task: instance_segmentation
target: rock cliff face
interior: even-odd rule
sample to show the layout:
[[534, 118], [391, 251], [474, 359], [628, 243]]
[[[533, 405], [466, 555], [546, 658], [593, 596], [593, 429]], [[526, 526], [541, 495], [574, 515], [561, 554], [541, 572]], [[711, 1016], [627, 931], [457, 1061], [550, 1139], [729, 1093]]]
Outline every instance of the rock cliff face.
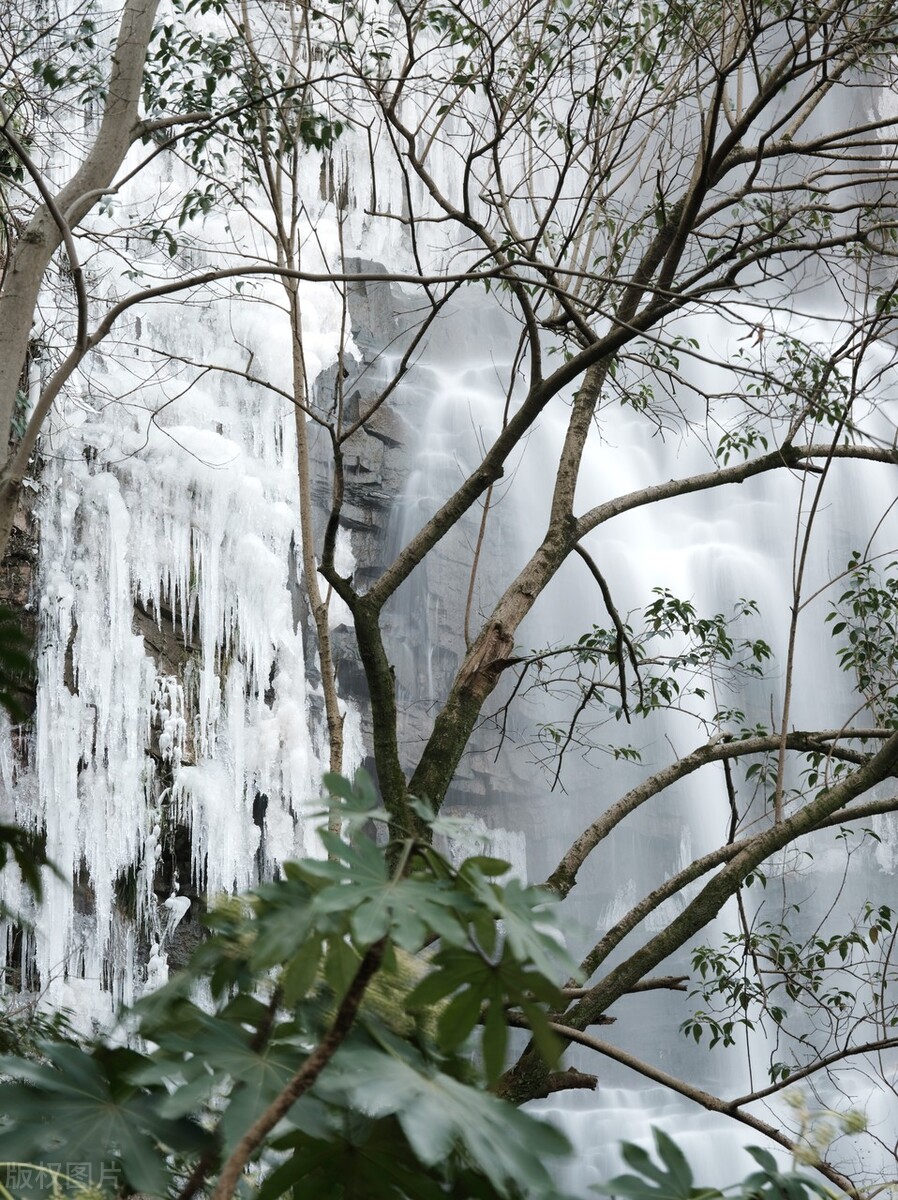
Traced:
[[[33, 645], [37, 635], [38, 623], [35, 602], [35, 576], [39, 555], [39, 533], [34, 514], [36, 486], [24, 488], [20, 498], [19, 508], [14, 521], [7, 553], [0, 563], [0, 610], [7, 610], [28, 644]], [[13, 690], [13, 698], [27, 716], [33, 712], [35, 699], [34, 679], [24, 679]]]
[[[362, 589], [379, 576], [421, 524], [461, 481], [481, 433], [467, 391], [466, 364], [484, 353], [469, 315], [450, 312], [429, 343], [426, 366], [412, 367], [407, 377], [346, 444], [343, 526], [351, 536], [355, 583]], [[444, 538], [434, 553], [419, 565], [387, 607], [383, 622], [385, 640], [395, 671], [401, 745], [411, 768], [465, 652], [466, 609], [472, 634], [508, 576], [515, 536], [506, 511], [500, 504], [490, 510], [485, 545], [472, 582], [482, 509], [478, 507]], [[347, 423], [372, 409], [407, 345], [416, 316], [413, 298], [387, 283], [357, 283], [348, 289], [352, 339], [361, 357], [340, 381], [335, 367], [318, 379], [318, 407], [326, 411], [339, 383], [342, 388]], [[518, 795], [528, 786], [505, 761], [501, 775], [496, 766], [497, 727], [487, 721], [477, 734], [461, 766], [449, 803], [466, 807], [479, 805], [487, 796]], [[370, 731], [366, 689], [350, 627], [341, 624], [335, 631], [334, 641], [340, 690], [361, 708], [365, 735]], [[322, 526], [329, 508], [331, 485], [329, 445], [319, 431], [317, 438], [315, 497]], [[383, 265], [356, 259], [347, 263], [347, 272], [383, 272]], [[311, 632], [306, 644], [315, 649]], [[501, 395], [493, 405], [501, 410]]]

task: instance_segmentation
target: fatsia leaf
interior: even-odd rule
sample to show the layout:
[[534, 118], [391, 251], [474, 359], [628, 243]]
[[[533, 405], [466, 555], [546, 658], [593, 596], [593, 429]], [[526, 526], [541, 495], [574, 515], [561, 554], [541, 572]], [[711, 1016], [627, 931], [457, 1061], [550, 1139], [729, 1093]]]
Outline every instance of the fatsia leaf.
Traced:
[[431, 829], [433, 834], [450, 839], [457, 844], [474, 846], [481, 841], [472, 831], [472, 823], [470, 818], [454, 817], [435, 814], [433, 807], [428, 801], [410, 797], [409, 805]]
[[255, 919], [251, 926], [255, 937], [252, 949], [252, 962], [257, 969], [264, 969], [284, 962], [303, 947], [308, 937], [312, 919], [312, 897], [309, 888], [303, 884], [291, 881], [281, 881], [277, 886], [259, 889], [255, 908]]
[[774, 1175], [778, 1173], [778, 1163], [772, 1154], [768, 1151], [760, 1147], [746, 1147], [747, 1152], [762, 1168], [766, 1172]]
[[[668, 1172], [656, 1165], [647, 1151], [635, 1143], [623, 1142], [621, 1146], [621, 1155], [627, 1165], [647, 1178], [665, 1188], [668, 1183]], [[674, 1180], [671, 1185], [676, 1189], [677, 1185]]]
[[553, 1070], [557, 1068], [564, 1046], [561, 1040], [549, 1026], [549, 1022], [545, 1012], [536, 1005], [523, 999], [521, 1006], [530, 1028], [536, 1048], [544, 1062]]
[[323, 888], [313, 903], [313, 913], [322, 916], [344, 913], [356, 943], [362, 950], [389, 934], [402, 949], [414, 954], [434, 932], [452, 941], [459, 941], [464, 933], [457, 914], [471, 904], [468, 898], [450, 886], [448, 882], [410, 878], [394, 879], [388, 876], [382, 853], [370, 844], [365, 853], [357, 858], [350, 854], [351, 864], [335, 873], [336, 863], [321, 864], [338, 882]]
[[469, 1036], [479, 1019], [482, 1006], [481, 993], [473, 988], [468, 988], [456, 994], [439, 1016], [437, 1024], [437, 1035], [440, 1046], [446, 1050], [454, 1050]]
[[286, 1005], [291, 1008], [310, 991], [316, 982], [322, 951], [321, 941], [317, 939], [310, 939], [286, 964], [281, 980]]
[[461, 972], [456, 974], [444, 969], [438, 969], [430, 972], [416, 985], [406, 998], [405, 1005], [408, 1011], [427, 1009], [443, 1000], [466, 982], [466, 976]]
[[294, 1151], [290, 1158], [266, 1179], [260, 1190], [259, 1200], [273, 1200], [294, 1188], [294, 1195], [305, 1195], [336, 1200], [445, 1200], [446, 1193], [443, 1184], [447, 1164], [438, 1164], [428, 1173], [413, 1155], [395, 1119], [345, 1121], [346, 1127], [325, 1140], [302, 1133], [289, 1135], [278, 1142], [279, 1148], [291, 1147]]
[[503, 924], [506, 939], [513, 955], [520, 963], [531, 962], [542, 975], [551, 978], [565, 975], [576, 979], [578, 973], [577, 966], [562, 945], [558, 928], [553, 926], [555, 902], [551, 894], [542, 889], [523, 885], [514, 878], [503, 886], [490, 882], [475, 868], [469, 872], [470, 884], [475, 895]]
[[682, 1151], [664, 1131], [656, 1127], [653, 1131], [656, 1149], [670, 1176], [686, 1196], [691, 1192], [694, 1180], [692, 1171]]
[[778, 1162], [770, 1152], [759, 1147], [746, 1147], [747, 1151], [760, 1166], [761, 1170], [752, 1174], [741, 1182], [741, 1195], [745, 1197], [759, 1196], [767, 1200], [807, 1200], [809, 1193], [823, 1197], [831, 1197], [830, 1190], [819, 1181], [809, 1176], [795, 1172], [781, 1172]]
[[488, 877], [501, 877], [511, 870], [511, 864], [505, 860], [484, 856], [475, 856], [467, 859], [463, 865], [463, 870], [476, 870], [482, 875]]
[[485, 995], [490, 987], [493, 975], [492, 967], [482, 956], [466, 948], [451, 946], [438, 952], [431, 960], [435, 968], [414, 988], [407, 998], [406, 1005], [410, 1011], [428, 1007], [460, 988], [467, 986]]
[[489, 1085], [494, 1084], [504, 1070], [508, 1033], [508, 1028], [501, 1003], [494, 1001], [488, 1007], [484, 1026], [482, 1043], [485, 1074]]
[[332, 939], [329, 943], [324, 965], [324, 976], [337, 1002], [341, 1001], [356, 975], [361, 959], [356, 950], [341, 939]]
[[570, 1147], [561, 1132], [492, 1096], [441, 1073], [407, 1045], [393, 1039], [393, 1054], [367, 1046], [345, 1046], [316, 1085], [323, 1097], [354, 1106], [375, 1119], [395, 1115], [415, 1155], [429, 1168], [459, 1149], [488, 1180], [502, 1198], [522, 1194], [537, 1200], [560, 1200], [561, 1194], [546, 1164], [546, 1158], [566, 1153]]
[[375, 785], [371, 776], [364, 768], [359, 768], [352, 783], [344, 777], [336, 773], [331, 772], [324, 774], [324, 782], [332, 797], [342, 801], [342, 808], [348, 813], [367, 813], [379, 806], [379, 799]]
[[51, 1062], [42, 1064], [9, 1058], [0, 1061], [0, 1072], [15, 1079], [0, 1086], [0, 1106], [10, 1122], [3, 1132], [1, 1153], [7, 1161], [51, 1161], [86, 1163], [96, 1178], [109, 1163], [119, 1164], [123, 1175], [133, 1189], [153, 1195], [165, 1195], [168, 1181], [166, 1155], [171, 1149], [201, 1152], [209, 1143], [209, 1136], [192, 1121], [167, 1119], [157, 1109], [166, 1092], [141, 1089], [127, 1082], [126, 1073], [133, 1071], [136, 1055], [129, 1051], [107, 1051], [102, 1060], [84, 1050], [65, 1043], [44, 1043], [41, 1048]]

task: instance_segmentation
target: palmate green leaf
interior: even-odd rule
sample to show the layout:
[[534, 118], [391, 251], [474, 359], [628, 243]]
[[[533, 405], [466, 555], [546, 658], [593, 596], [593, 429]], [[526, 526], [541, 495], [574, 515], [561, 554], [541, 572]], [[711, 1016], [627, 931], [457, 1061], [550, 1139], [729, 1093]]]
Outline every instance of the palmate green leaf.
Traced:
[[545, 1012], [536, 1005], [526, 1000], [522, 1000], [521, 1006], [528, 1023], [536, 1048], [541, 1058], [551, 1070], [557, 1069], [564, 1049], [564, 1044], [557, 1034], [549, 1027], [549, 1020]]
[[653, 1131], [656, 1149], [667, 1171], [669, 1176], [684, 1193], [688, 1192], [692, 1189], [694, 1181], [692, 1171], [684, 1155], [668, 1135], [656, 1127]]
[[449, 881], [425, 879], [416, 876], [393, 879], [388, 873], [382, 852], [372, 843], [350, 847], [334, 836], [329, 844], [346, 852], [346, 866], [334, 861], [318, 864], [304, 864], [314, 875], [334, 881], [319, 892], [312, 904], [313, 921], [343, 913], [357, 947], [364, 949], [388, 935], [403, 949], [411, 953], [418, 951], [433, 933], [451, 941], [460, 941], [465, 933], [458, 915], [474, 908], [470, 898], [453, 887]]
[[412, 990], [406, 998], [405, 1005], [406, 1009], [411, 1012], [428, 1009], [446, 998], [468, 981], [461, 968], [454, 972], [446, 969], [437, 969], [429, 972]]
[[201, 1009], [186, 994], [191, 982], [190, 974], [185, 972], [176, 976], [161, 988], [140, 999], [133, 1010], [139, 1019], [141, 1035], [175, 1054], [190, 1053], [193, 1045], [192, 1038], [203, 1026], [208, 1014]]
[[251, 954], [253, 966], [262, 969], [285, 962], [303, 946], [308, 936], [312, 921], [312, 893], [307, 884], [299, 881], [284, 880], [275, 885], [264, 885], [255, 892], [255, 919], [251, 924], [255, 936]]
[[[643, 1178], [632, 1175], [618, 1175], [606, 1184], [592, 1186], [592, 1190], [600, 1194], [611, 1195], [627, 1200], [684, 1200], [681, 1193], [671, 1186], [655, 1185]], [[723, 1193], [714, 1188], [694, 1188], [688, 1195], [689, 1200], [721, 1200]]]
[[424, 1060], [412, 1047], [393, 1038], [383, 1041], [391, 1053], [363, 1045], [344, 1046], [315, 1088], [323, 1098], [355, 1108], [376, 1119], [394, 1114], [413, 1151], [426, 1167], [433, 1167], [459, 1149], [502, 1197], [523, 1196], [537, 1200], [561, 1200], [561, 1194], [545, 1160], [569, 1152], [569, 1143], [559, 1131], [487, 1093], [460, 1083]]
[[493, 972], [491, 965], [480, 955], [469, 949], [450, 945], [436, 954], [431, 961], [434, 967], [407, 997], [406, 1006], [410, 1012], [430, 1007], [463, 987], [473, 988], [480, 996], [485, 996], [491, 987]]
[[416, 798], [410, 798], [409, 805], [428, 826], [434, 835], [448, 838], [458, 845], [468, 845], [473, 846], [481, 844], [481, 837], [472, 833], [472, 823], [470, 818], [452, 817], [435, 813], [432, 805], [427, 801]]
[[328, 808], [316, 814], [329, 819], [338, 818], [345, 828], [351, 831], [357, 830], [370, 821], [386, 823], [390, 820], [389, 812], [382, 806], [373, 781], [364, 769], [360, 767], [352, 783], [343, 776], [335, 773], [324, 774], [324, 782], [329, 794]]
[[480, 991], [472, 987], [461, 991], [454, 997], [440, 1014], [437, 1024], [437, 1038], [441, 1049], [452, 1051], [461, 1045], [472, 1032], [480, 1017], [482, 1006], [482, 999]]
[[383, 883], [390, 877], [383, 852], [374, 842], [367, 838], [360, 838], [350, 843], [335, 833], [325, 830], [320, 833], [321, 839], [331, 857], [327, 860], [304, 860], [296, 865], [303, 876], [311, 880], [319, 879], [333, 883], [366, 886]]
[[354, 940], [360, 948], [367, 948], [382, 939], [390, 932], [396, 899], [394, 886], [388, 885], [381, 890], [369, 892], [350, 917], [350, 926]]
[[[695, 1186], [691, 1169], [680, 1149], [669, 1136], [657, 1129], [653, 1129], [655, 1147], [661, 1163], [656, 1163], [644, 1149], [632, 1143], [622, 1143], [621, 1152], [625, 1161], [638, 1175], [619, 1175], [606, 1184], [594, 1186], [592, 1190], [606, 1195], [610, 1194], [626, 1200], [722, 1200], [723, 1194], [719, 1189]], [[762, 1168], [743, 1180], [738, 1186], [738, 1195], [744, 1200], [809, 1200], [809, 1196], [831, 1198], [830, 1190], [821, 1182], [797, 1172], [781, 1172], [775, 1158], [766, 1150], [756, 1147], [746, 1147], [748, 1152]]]
[[[265, 1016], [267, 1008], [252, 997], [240, 996], [221, 1013], [201, 1013], [199, 1020], [191, 1019], [190, 1037], [180, 1037], [175, 1030], [163, 1036], [164, 1045], [132, 1073], [131, 1079], [140, 1083], [176, 1082], [177, 1086], [158, 1097], [158, 1112], [165, 1118], [177, 1118], [196, 1111], [214, 1091], [230, 1090], [220, 1121], [220, 1130], [228, 1146], [241, 1136], [291, 1078], [303, 1056], [292, 1042], [279, 1044], [276, 1037], [259, 1050], [253, 1047], [255, 1031], [243, 1025], [257, 1025]], [[287, 1025], [286, 1032], [292, 1034], [295, 1026]]]
[[198, 1059], [204, 1064], [212, 1065], [217, 1073], [228, 1076], [238, 1082], [253, 1083], [261, 1076], [267, 1080], [269, 1090], [277, 1091], [295, 1070], [296, 1050], [289, 1047], [268, 1046], [263, 1050], [256, 1050], [252, 1045], [254, 1033], [231, 1022], [220, 1015], [206, 1014], [206, 1020], [203, 1027], [192, 1036], [192, 1061]]
[[353, 947], [338, 939], [331, 939], [324, 962], [324, 978], [338, 1003], [342, 1000], [354, 978], [361, 962], [361, 956]]
[[475, 867], [468, 872], [463, 865], [462, 875], [468, 879], [475, 895], [503, 924], [506, 939], [513, 955], [520, 963], [531, 962], [541, 974], [548, 978], [567, 976], [573, 978], [578, 976], [577, 965], [560, 943], [554, 909], [556, 899], [544, 889], [522, 885], [519, 880], [513, 879], [503, 886], [488, 881]]
[[778, 1164], [775, 1158], [770, 1152], [759, 1147], [746, 1147], [747, 1152], [761, 1167], [765, 1171], [771, 1174], [778, 1174]]
[[317, 980], [322, 951], [321, 939], [316, 938], [308, 939], [301, 949], [286, 962], [281, 981], [284, 997], [284, 1001], [288, 1008], [292, 1008], [309, 993]]
[[476, 942], [483, 953], [492, 959], [496, 954], [499, 943], [499, 926], [493, 915], [489, 911], [482, 909], [471, 916], [471, 924]]
[[643, 1148], [633, 1143], [625, 1142], [621, 1143], [621, 1154], [626, 1164], [640, 1175], [618, 1175], [606, 1185], [599, 1186], [595, 1190], [622, 1196], [629, 1200], [692, 1200], [696, 1193], [691, 1170], [683, 1155], [667, 1135], [657, 1129], [653, 1129], [655, 1146], [662, 1163], [658, 1166]]
[[[682, 1180], [665, 1169], [657, 1167], [651, 1157], [643, 1148], [633, 1143], [623, 1142], [621, 1146], [621, 1155], [627, 1165], [673, 1195], [679, 1195], [688, 1196], [692, 1184], [691, 1175], [685, 1188], [683, 1187]], [[658, 1130], [652, 1130], [656, 1135]]]
[[795, 1172], [781, 1172], [777, 1161], [770, 1152], [759, 1147], [745, 1147], [762, 1169], [745, 1178], [740, 1185], [740, 1195], [747, 1200], [756, 1197], [760, 1200], [809, 1200], [809, 1196], [818, 1196], [830, 1200], [831, 1192], [823, 1183], [809, 1176]]
[[153, 1195], [166, 1195], [168, 1180], [166, 1154], [173, 1150], [201, 1153], [210, 1143], [209, 1135], [189, 1119], [169, 1120], [157, 1110], [165, 1091], [140, 1089], [126, 1080], [140, 1056], [130, 1051], [109, 1050], [99, 1058], [71, 1044], [44, 1042], [40, 1048], [50, 1063], [38, 1063], [12, 1058], [0, 1059], [0, 1073], [14, 1078], [0, 1086], [0, 1107], [10, 1122], [0, 1137], [0, 1157], [5, 1161], [50, 1161], [87, 1163], [97, 1178], [103, 1166], [113, 1162], [120, 1165], [123, 1177], [136, 1190]]
[[494, 994], [503, 997], [506, 1003], [518, 1006], [524, 1001], [535, 997], [556, 1009], [564, 1007], [564, 995], [556, 984], [531, 968], [516, 961], [507, 945], [499, 962], [493, 962], [473, 950], [462, 947], [450, 946], [437, 952], [430, 961], [433, 968], [413, 990], [406, 1001], [410, 1011], [427, 1007], [443, 999], [459, 988], [472, 986], [485, 999]]
[[505, 860], [480, 855], [466, 859], [463, 865], [464, 871], [476, 870], [482, 875], [488, 877], [501, 877], [511, 870], [511, 864]]
[[412, 1153], [395, 1119], [373, 1120], [356, 1118], [343, 1121], [344, 1128], [332, 1131], [327, 1139], [311, 1137], [302, 1131], [278, 1139], [277, 1149], [293, 1149], [291, 1157], [265, 1180], [259, 1191], [259, 1200], [274, 1200], [294, 1188], [294, 1195], [313, 1196], [318, 1200], [445, 1200], [447, 1194], [442, 1183], [447, 1170], [444, 1164], [437, 1164], [431, 1172], [425, 1171]]
[[343, 802], [343, 807], [348, 811], [364, 813], [378, 807], [379, 799], [375, 785], [369, 773], [363, 768], [359, 768], [352, 783], [340, 774], [331, 772], [325, 774], [323, 778], [324, 783], [331, 795]]
[[530, 968], [515, 961], [507, 946], [500, 961], [495, 964], [472, 950], [450, 946], [434, 955], [431, 962], [433, 968], [406, 998], [405, 1007], [410, 1012], [425, 1011], [453, 996], [440, 1013], [437, 1026], [438, 1044], [445, 1050], [454, 1050], [474, 1030], [483, 1010], [487, 1006], [482, 1045], [487, 1076], [492, 1082], [499, 1074], [496, 1064], [504, 1057], [507, 1023], [504, 1014], [506, 1007], [522, 1008], [530, 1024], [538, 1050], [546, 1062], [555, 1069], [562, 1049], [562, 1043], [549, 1028], [547, 1014], [538, 1001], [557, 1009], [564, 1005], [564, 998], [558, 986]]
[[190, 1078], [185, 1078], [169, 1065], [157, 1073], [175, 1087], [169, 1094], [161, 1097], [158, 1103], [158, 1111], [161, 1116], [174, 1119], [199, 1112], [221, 1083], [214, 1071], [199, 1064]]
[[487, 1009], [483, 1030], [482, 1046], [484, 1067], [487, 1083], [491, 1086], [498, 1080], [505, 1066], [508, 1032], [504, 1009], [501, 1002], [494, 1000]]

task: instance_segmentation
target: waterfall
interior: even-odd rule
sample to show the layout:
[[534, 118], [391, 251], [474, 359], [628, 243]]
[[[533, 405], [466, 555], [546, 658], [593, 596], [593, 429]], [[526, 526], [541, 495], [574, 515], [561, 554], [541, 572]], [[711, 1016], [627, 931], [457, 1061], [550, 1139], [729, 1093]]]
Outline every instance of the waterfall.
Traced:
[[[319, 535], [331, 500], [330, 442], [319, 418], [341, 403], [347, 423], [360, 417], [399, 371], [399, 386], [344, 447], [345, 500], [337, 549], [339, 573], [370, 584], [478, 463], [528, 388], [515, 307], [495, 279], [461, 286], [445, 299], [427, 339], [415, 341], [427, 309], [413, 278], [461, 275], [479, 263], [469, 225], [528, 214], [548, 171], [519, 129], [508, 140], [516, 191], [503, 198], [478, 183], [465, 194], [464, 222], [441, 216], [433, 195], [454, 193], [465, 118], [436, 108], [426, 184], [392, 154], [371, 93], [328, 79], [317, 94], [354, 117], [336, 140], [307, 145], [289, 202], [296, 224], [298, 329], [291, 324], [289, 288], [257, 268], [282, 259], [262, 179], [233, 182], [236, 159], [222, 160], [216, 203], [177, 210], [198, 177], [186, 155], [161, 154], [88, 218], [78, 242], [89, 276], [94, 317], [139, 286], [219, 267], [254, 273], [130, 308], [56, 404], [29, 482], [40, 539], [32, 602], [39, 624], [36, 714], [28, 737], [4, 727], [0, 755], [3, 816], [46, 835], [49, 870], [40, 911], [7, 871], [5, 903], [34, 920], [34, 934], [12, 926], [1, 948], [10, 988], [75, 1011], [87, 1029], [167, 978], [194, 946], [206, 897], [243, 891], [293, 857], [320, 853], [315, 826], [328, 753], [324, 692], [303, 574], [296, 422], [298, 340], [310, 420], [312, 492]], [[469, 817], [472, 835], [537, 883], [606, 805], [662, 764], [687, 754], [735, 695], [728, 683], [646, 719], [597, 726], [594, 745], [552, 758], [578, 700], [508, 685], [493, 697], [447, 796], [450, 808]], [[628, 512], [586, 536], [621, 614], [635, 618], [661, 587], [712, 615], [748, 599], [735, 633], [769, 641], [775, 667], [739, 692], [745, 726], [776, 725], [783, 706], [795, 544], [809, 516], [808, 474], [797, 470]], [[575, 507], [581, 512], [631, 491], [713, 467], [718, 436], [735, 417], [734, 377], [762, 375], [778, 343], [837, 344], [856, 295], [834, 305], [818, 270], [758, 287], [780, 324], [768, 330], [737, 293], [727, 311], [697, 302], [670, 316], [664, 335], [678, 350], [675, 390], [646, 408], [632, 399], [666, 377], [651, 355], [603, 394], [586, 446]], [[385, 609], [383, 628], [395, 675], [403, 765], [412, 769], [471, 635], [541, 539], [577, 380], [557, 395], [506, 462], [504, 475], [412, 573]], [[809, 664], [791, 701], [790, 728], [837, 728], [855, 715], [824, 619], [851, 549], [887, 559], [897, 532], [887, 468], [841, 462], [826, 481], [806, 569], [795, 660]], [[582, 954], [647, 891], [726, 839], [725, 770], [717, 765], [678, 784], [623, 828], [585, 866], [567, 904], [569, 948]], [[581, 1189], [615, 1171], [611, 1142], [661, 1123], [703, 1164], [702, 1182], [725, 1184], [738, 1175], [743, 1136], [609, 1063], [596, 1096], [566, 1095], [539, 1104], [573, 1136], [578, 1156], [567, 1185]], [[813, 876], [795, 854], [778, 857], [769, 868], [770, 887], [808, 913], [851, 912], [892, 885], [898, 853], [895, 815], [871, 820], [877, 838], [855, 851], [850, 874], [835, 833], [812, 841]], [[733, 1094], [748, 1086], [746, 1062], [756, 1040], [696, 1062], [679, 1030], [690, 1005], [661, 993], [637, 997], [606, 1040], [624, 1045], [638, 1022], [649, 1059], [662, 1069]], [[571, 555], [516, 634], [520, 655], [568, 643], [609, 620], [602, 596], [582, 561]], [[370, 714], [347, 606], [331, 595], [329, 613], [345, 737], [344, 774], [371, 758]], [[637, 163], [599, 198], [635, 212], [652, 200], [662, 126], [646, 131]], [[893, 348], [884, 338], [870, 353], [871, 437], [890, 446], [895, 425]], [[625, 277], [636, 254], [592, 217], [573, 240], [572, 275], [587, 244]], [[35, 338], [57, 353], [70, 324], [59, 267], [37, 319]], [[576, 161], [557, 212], [582, 223], [584, 167]], [[857, 1073], [842, 1080], [885, 1131], [890, 1114]], [[641, 930], [657, 933], [681, 910], [698, 885], [651, 914]], [[674, 113], [685, 144], [701, 124], [693, 96]], [[575, 344], [550, 331], [539, 344], [560, 363]], [[69, 153], [44, 147], [50, 174], [70, 172]], [[737, 919], [728, 907], [700, 940], [721, 938]], [[773, 438], [792, 417], [787, 395], [768, 423]], [[813, 121], [818, 136], [835, 112], [829, 101]], [[802, 288], [802, 312], [788, 310], [790, 288]], [[469, 124], [490, 108], [474, 94]], [[721, 401], [713, 429], [703, 396]], [[547, 124], [536, 144], [564, 142]], [[168, 236], [146, 225], [166, 212]], [[687, 971], [689, 945], [669, 965]], [[138, 146], [124, 173], [146, 157]]]

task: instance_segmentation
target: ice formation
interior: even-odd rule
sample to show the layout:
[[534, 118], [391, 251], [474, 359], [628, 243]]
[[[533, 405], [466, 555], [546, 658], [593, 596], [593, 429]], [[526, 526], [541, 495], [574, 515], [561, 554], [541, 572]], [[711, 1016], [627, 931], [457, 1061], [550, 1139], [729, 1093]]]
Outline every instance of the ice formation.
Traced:
[[[318, 807], [327, 755], [310, 709], [303, 640], [293, 593], [301, 576], [293, 405], [240, 377], [248, 343], [257, 346], [255, 370], [270, 382], [285, 384], [291, 333], [275, 288], [258, 287], [250, 302], [236, 295], [192, 312], [187, 323], [181, 304], [160, 304], [143, 313], [118, 342], [97, 352], [78, 390], [59, 408], [44, 444], [39, 520], [42, 554], [38, 584], [41, 631], [35, 743], [26, 763], [4, 746], [3, 769], [19, 822], [47, 831], [47, 851], [63, 878], [50, 874], [33, 946], [24, 950], [29, 980], [53, 1003], [71, 999], [71, 981], [124, 998], [166, 977], [165, 941], [190, 904], [176, 889], [188, 881], [209, 894], [244, 888], [286, 858], [317, 849], [309, 812]], [[307, 369], [319, 371], [336, 357], [339, 315], [337, 298], [321, 289], [309, 305]], [[172, 897], [159, 907], [153, 889], [157, 863], [180, 825], [190, 831], [190, 880], [169, 879]], [[158, 938], [135, 960], [135, 932], [120, 916], [122, 890], [131, 878], [138, 925]], [[179, 663], [162, 667], [149, 646], [154, 629], [174, 653]], [[116, 270], [100, 253], [91, 266], [114, 290]], [[186, 361], [211, 357], [220, 369], [203, 379]], [[360, 758], [359, 740], [350, 738], [345, 765], [350, 772]], [[165, 363], [161, 350], [173, 349], [181, 361]]]

